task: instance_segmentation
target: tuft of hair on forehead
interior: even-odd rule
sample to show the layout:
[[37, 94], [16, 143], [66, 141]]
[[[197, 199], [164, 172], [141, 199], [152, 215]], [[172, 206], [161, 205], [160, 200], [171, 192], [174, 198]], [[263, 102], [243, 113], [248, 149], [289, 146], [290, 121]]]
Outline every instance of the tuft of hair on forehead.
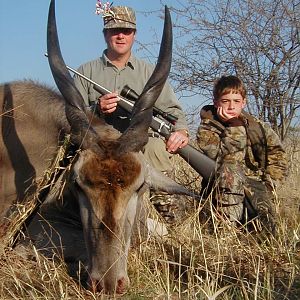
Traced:
[[91, 184], [95, 186], [100, 185], [105, 188], [106, 186], [110, 189], [118, 189], [119, 185], [123, 189], [131, 185], [135, 178], [139, 176], [141, 170], [141, 166], [132, 153], [128, 153], [120, 156], [114, 157], [112, 156], [104, 158], [102, 157], [98, 157], [96, 154], [84, 163], [81, 170], [86, 180]]

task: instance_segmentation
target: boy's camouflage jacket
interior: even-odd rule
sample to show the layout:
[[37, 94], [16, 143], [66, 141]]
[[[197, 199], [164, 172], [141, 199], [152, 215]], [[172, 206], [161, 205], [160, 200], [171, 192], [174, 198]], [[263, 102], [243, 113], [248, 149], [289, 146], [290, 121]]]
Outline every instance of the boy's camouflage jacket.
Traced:
[[225, 161], [229, 163], [240, 164], [244, 168], [246, 176], [254, 176], [269, 182], [271, 178], [276, 181], [281, 180], [285, 177], [287, 166], [286, 157], [280, 140], [277, 134], [272, 130], [270, 126], [262, 122], [244, 111], [239, 118], [234, 118], [224, 123], [219, 120], [217, 114], [215, 107], [211, 105], [204, 106], [200, 113], [201, 119], [201, 123], [198, 129], [197, 136], [197, 142], [200, 149], [208, 156], [217, 161], [219, 166]]

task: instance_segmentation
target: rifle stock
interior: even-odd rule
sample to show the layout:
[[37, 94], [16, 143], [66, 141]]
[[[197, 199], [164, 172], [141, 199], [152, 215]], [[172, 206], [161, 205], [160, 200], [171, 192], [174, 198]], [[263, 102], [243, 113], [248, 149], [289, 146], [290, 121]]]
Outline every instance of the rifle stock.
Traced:
[[[190, 144], [187, 144], [184, 148], [178, 149], [177, 152], [192, 168], [206, 180], [209, 181], [214, 176], [216, 165], [215, 161], [210, 158], [201, 152]], [[160, 134], [164, 137], [167, 138], [170, 136], [171, 132], [166, 126], [161, 126], [161, 123], [156, 122], [155, 118], [153, 118], [151, 125], [150, 125], [152, 129]]]

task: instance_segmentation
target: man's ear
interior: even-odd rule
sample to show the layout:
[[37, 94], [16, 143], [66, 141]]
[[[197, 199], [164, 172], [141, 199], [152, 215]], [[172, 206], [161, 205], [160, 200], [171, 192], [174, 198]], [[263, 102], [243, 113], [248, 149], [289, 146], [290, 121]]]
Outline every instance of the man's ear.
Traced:
[[214, 107], [218, 108], [216, 107], [218, 107], [218, 102], [215, 98], [213, 101]]
[[107, 44], [107, 31], [105, 30], [103, 30], [103, 34], [104, 40]]

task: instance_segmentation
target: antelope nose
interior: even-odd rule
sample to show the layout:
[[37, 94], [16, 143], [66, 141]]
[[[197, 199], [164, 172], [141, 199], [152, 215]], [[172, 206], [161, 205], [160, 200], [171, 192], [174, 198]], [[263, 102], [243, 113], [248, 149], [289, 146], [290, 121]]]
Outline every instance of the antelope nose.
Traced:
[[129, 283], [129, 279], [123, 276], [119, 278], [116, 282], [116, 284], [112, 284], [114, 283], [109, 281], [108, 282], [104, 282], [103, 280], [90, 279], [88, 283], [89, 289], [91, 291], [94, 293], [98, 293], [102, 291], [106, 294], [118, 294], [120, 295], [125, 293], [128, 287]]
[[126, 292], [127, 286], [127, 281], [125, 277], [120, 278], [117, 282], [116, 291], [117, 294], [124, 294]]

